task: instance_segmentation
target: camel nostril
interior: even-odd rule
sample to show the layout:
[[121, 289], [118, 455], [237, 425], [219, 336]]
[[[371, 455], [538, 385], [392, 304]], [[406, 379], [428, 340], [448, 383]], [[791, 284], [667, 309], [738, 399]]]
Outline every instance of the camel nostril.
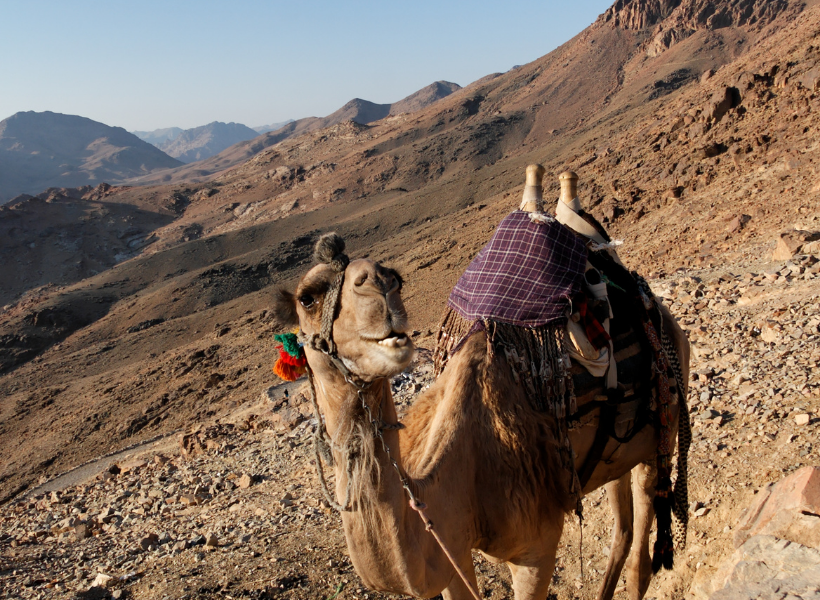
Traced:
[[367, 279], [367, 273], [363, 273], [355, 278], [354, 281], [354, 285], [358, 287], [362, 285]]

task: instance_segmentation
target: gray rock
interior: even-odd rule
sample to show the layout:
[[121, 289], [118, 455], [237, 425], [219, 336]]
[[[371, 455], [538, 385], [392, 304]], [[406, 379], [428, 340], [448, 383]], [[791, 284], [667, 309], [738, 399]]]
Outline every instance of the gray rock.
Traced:
[[709, 600], [736, 600], [777, 599], [797, 597], [806, 600], [820, 600], [820, 551], [796, 543], [770, 536], [753, 536], [738, 549], [735, 553], [718, 571], [713, 578], [718, 588], [709, 596]]

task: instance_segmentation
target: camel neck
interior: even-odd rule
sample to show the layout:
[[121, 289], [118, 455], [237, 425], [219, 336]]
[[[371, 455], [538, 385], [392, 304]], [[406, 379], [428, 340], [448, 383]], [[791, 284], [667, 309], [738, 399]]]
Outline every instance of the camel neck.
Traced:
[[378, 418], [380, 414], [382, 419], [392, 423], [396, 423], [396, 415], [388, 380], [386, 378], [378, 379], [361, 389], [345, 380], [344, 376], [332, 366], [314, 373], [314, 384], [318, 406], [324, 418], [328, 433], [333, 439], [340, 427], [358, 419], [370, 426], [363, 408], [363, 403], [370, 407], [373, 417]]

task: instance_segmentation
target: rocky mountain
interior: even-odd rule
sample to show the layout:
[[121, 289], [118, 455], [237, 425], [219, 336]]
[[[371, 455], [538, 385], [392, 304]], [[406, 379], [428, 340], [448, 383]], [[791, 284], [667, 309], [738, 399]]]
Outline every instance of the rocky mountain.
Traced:
[[440, 100], [461, 89], [458, 84], [444, 81], [438, 81], [425, 87], [395, 103], [389, 104], [378, 104], [357, 98], [350, 101], [338, 110], [317, 122], [318, 128], [322, 128], [349, 120], [359, 124], [368, 124], [391, 115], [416, 112]]
[[252, 127], [258, 134], [262, 134], [277, 130], [286, 125], [294, 121], [293, 119], [289, 119], [282, 122], [265, 125], [260, 126]]
[[289, 138], [325, 128], [348, 120], [360, 124], [368, 124], [389, 116], [418, 111], [446, 97], [461, 88], [455, 83], [438, 81], [393, 104], [378, 104], [357, 98], [350, 101], [333, 113], [323, 118], [309, 117], [290, 122], [251, 140], [239, 143], [206, 160], [201, 161], [194, 165], [151, 176], [137, 178], [133, 182], [141, 185], [164, 182], [188, 181], [198, 183], [215, 174], [245, 161], [262, 150]]
[[183, 129], [176, 127], [171, 127], [149, 131], [133, 131], [132, 133], [141, 139], [155, 146], [159, 147], [164, 143], [174, 140], [177, 136], [183, 132]]
[[390, 114], [390, 104], [378, 104], [357, 98], [355, 98], [336, 111], [318, 122], [320, 128], [349, 120], [361, 124], [365, 124], [382, 119]]
[[[240, 149], [178, 170], [163, 184], [112, 190], [93, 199], [28, 198], [0, 212], [0, 222], [21, 222], [0, 263], [6, 303], [0, 314], [0, 443], [10, 449], [0, 466], [1, 559], [16, 566], [1, 573], [3, 587], [24, 598], [39, 597], [59, 584], [66, 593], [87, 592], [99, 571], [131, 597], [289, 594], [296, 598], [328, 597], [342, 586], [361, 598], [360, 585], [343, 558], [337, 518], [326, 513], [310, 462], [311, 411], [295, 392], [285, 407], [271, 372], [277, 328], [268, 310], [278, 285], [288, 287], [310, 266], [313, 241], [333, 229], [345, 237], [351, 257], [372, 257], [399, 269], [416, 345], [430, 349], [449, 290], [504, 216], [520, 202], [526, 164], [540, 162], [546, 167], [545, 196], [557, 198], [557, 174], [569, 168], [580, 174], [580, 201], [623, 245], [617, 250], [627, 266], [642, 272], [691, 337], [692, 355], [689, 404], [694, 437], [690, 458], [691, 535], [674, 571], [655, 576], [649, 595], [683, 599], [695, 582], [706, 584], [734, 552], [733, 539], [743, 511], [767, 485], [818, 461], [820, 442], [820, 326], [815, 309], [820, 298], [820, 196], [817, 182], [820, 75], [820, 6], [815, 2], [763, 3], [717, 0], [707, 7], [732, 18], [708, 20], [705, 3], [625, 0], [565, 45], [530, 64], [485, 78], [418, 111], [363, 124], [348, 120], [311, 130], [295, 126], [234, 147]], [[114, 266], [51, 286], [26, 278], [49, 258], [30, 254], [46, 243], [75, 244], [75, 261], [98, 249], [82, 237], [85, 223], [103, 230], [105, 209], [124, 227], [130, 205], [157, 218], [139, 234], [151, 241]], [[578, 526], [567, 523], [553, 591], [560, 597], [592, 594], [604, 567], [610, 519], [602, 491], [585, 498], [583, 579], [580, 575]], [[172, 461], [152, 457], [142, 466], [112, 469], [98, 462], [90, 480], [55, 479], [55, 496], [38, 486], [82, 463], [155, 439], [171, 445]], [[503, 569], [480, 560], [481, 588], [489, 598], [510, 597], [509, 580]], [[40, 235], [50, 210], [79, 225], [60, 238], [60, 228]], [[180, 429], [200, 453], [193, 458], [174, 448]], [[657, 35], [682, 24], [688, 33], [656, 46]], [[394, 383], [415, 392], [427, 382], [415, 376]], [[254, 566], [258, 577], [230, 576], [237, 566]], [[129, 238], [104, 237], [110, 248]]]
[[210, 157], [237, 143], [255, 138], [258, 134], [255, 130], [238, 123], [232, 123], [213, 122], [206, 125], [182, 131], [175, 137], [160, 144], [159, 148], [169, 155], [185, 163], [200, 161]]
[[461, 89], [461, 86], [455, 83], [444, 81], [437, 81], [423, 88], [401, 100], [390, 105], [388, 114], [393, 115], [397, 115], [403, 113], [412, 113], [421, 110]]
[[37, 194], [50, 187], [75, 187], [85, 185], [95, 185], [103, 181], [120, 181], [157, 170], [177, 167], [181, 163], [134, 135], [118, 127], [110, 127], [83, 117], [49, 112], [38, 113], [30, 111], [18, 113], [0, 122], [0, 202], [4, 202], [22, 193]]

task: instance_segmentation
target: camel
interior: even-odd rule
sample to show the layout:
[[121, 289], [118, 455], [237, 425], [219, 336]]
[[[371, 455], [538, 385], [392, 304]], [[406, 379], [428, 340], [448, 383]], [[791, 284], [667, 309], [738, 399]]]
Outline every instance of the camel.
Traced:
[[[431, 387], [418, 397], [399, 425], [390, 389], [390, 378], [405, 369], [414, 357], [414, 346], [408, 335], [408, 317], [401, 298], [402, 279], [396, 271], [370, 260], [347, 260], [342, 239], [329, 233], [317, 242], [318, 263], [301, 278], [293, 294], [281, 289], [273, 308], [281, 326], [299, 327], [318, 410], [323, 416], [335, 471], [335, 502], [339, 507], [351, 561], [365, 585], [375, 590], [426, 598], [441, 594], [448, 600], [473, 599], [477, 583], [471, 553], [475, 548], [493, 562], [505, 562], [511, 571], [515, 600], [546, 599], [566, 513], [574, 508], [550, 416], [535, 410], [506, 362], [491, 359], [486, 332], [479, 331], [470, 336]], [[607, 461], [598, 463], [582, 490], [586, 493], [604, 485], [615, 516], [610, 557], [598, 598], [611, 599], [627, 557], [627, 587], [631, 600], [642, 599], [652, 575], [648, 546], [652, 519], [658, 434], [655, 427], [645, 426], [627, 444], [609, 440], [604, 451]], [[688, 380], [689, 346], [685, 336], [668, 310], [662, 309], [663, 328], [673, 342], [683, 371], [683, 382]], [[581, 427], [570, 432], [576, 468], [580, 469], [595, 437], [595, 428]], [[677, 403], [672, 428], [677, 428]]]

